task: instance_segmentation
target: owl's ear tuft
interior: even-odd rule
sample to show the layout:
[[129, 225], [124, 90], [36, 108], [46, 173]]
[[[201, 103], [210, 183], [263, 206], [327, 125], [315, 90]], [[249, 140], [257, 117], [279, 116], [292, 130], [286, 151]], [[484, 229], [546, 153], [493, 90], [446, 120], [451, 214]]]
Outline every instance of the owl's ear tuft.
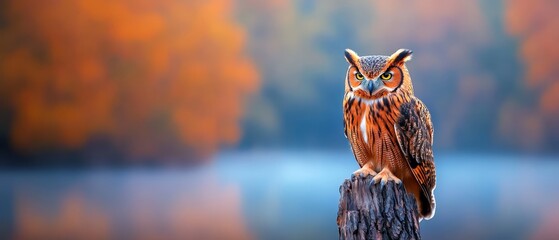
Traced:
[[390, 56], [389, 61], [390, 61], [392, 65], [400, 65], [412, 59], [412, 51], [408, 49], [400, 49]]
[[349, 49], [345, 49], [345, 50], [344, 54], [347, 62], [355, 66], [357, 66], [359, 58], [359, 57], [353, 50]]

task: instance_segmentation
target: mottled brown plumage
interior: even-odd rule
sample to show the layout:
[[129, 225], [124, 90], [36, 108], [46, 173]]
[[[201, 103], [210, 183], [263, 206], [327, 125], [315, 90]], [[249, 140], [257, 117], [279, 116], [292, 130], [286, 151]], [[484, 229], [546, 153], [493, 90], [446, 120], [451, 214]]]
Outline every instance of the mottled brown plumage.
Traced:
[[418, 203], [420, 216], [429, 220], [435, 213], [435, 199], [433, 193], [435, 186], [435, 168], [432, 149], [433, 139], [433, 129], [429, 113], [425, 105], [414, 96], [412, 82], [405, 64], [411, 57], [411, 51], [402, 49], [388, 57], [379, 55], [359, 57], [356, 53], [348, 49], [345, 54], [346, 60], [350, 63], [345, 80], [345, 93], [343, 102], [344, 118], [344, 132], [350, 143], [352, 150], [361, 169], [357, 170], [354, 174], [370, 174], [375, 175], [375, 182], [384, 182], [391, 180], [398, 182], [402, 181], [407, 191], [414, 195]]

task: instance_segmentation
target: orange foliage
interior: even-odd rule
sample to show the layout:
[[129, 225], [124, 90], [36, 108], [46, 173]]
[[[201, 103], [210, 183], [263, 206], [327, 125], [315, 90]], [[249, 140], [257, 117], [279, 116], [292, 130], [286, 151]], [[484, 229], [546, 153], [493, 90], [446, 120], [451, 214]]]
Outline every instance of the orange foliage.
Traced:
[[551, 82], [558, 81], [559, 69], [556, 67], [559, 62], [559, 49], [556, 45], [556, 41], [559, 37], [559, 20], [556, 16], [556, 11], [559, 7], [559, 2], [551, 0], [521, 1], [522, 0], [509, 0], [507, 3], [505, 19], [508, 32], [514, 36], [518, 37], [520, 41], [520, 58], [524, 63], [526, 67], [526, 77], [527, 85], [533, 88], [544, 87]]
[[541, 143], [547, 138], [559, 141], [559, 129], [556, 124], [559, 117], [559, 70], [557, 67], [559, 64], [559, 50], [556, 41], [559, 37], [559, 20], [556, 16], [556, 10], [559, 6], [558, 1], [546, 0], [527, 1], [515, 0], [508, 0], [506, 7], [505, 18], [506, 28], [508, 32], [519, 40], [519, 58], [524, 65], [524, 79], [528, 92], [538, 98], [532, 106], [524, 106], [532, 111], [531, 115], [536, 116], [541, 128], [545, 127], [547, 131], [538, 139]]
[[3, 38], [0, 43], [0, 92], [13, 114], [11, 140], [16, 148], [27, 151], [45, 150], [50, 148], [79, 149], [95, 138], [110, 139], [110, 143], [130, 157], [139, 158], [185, 154], [206, 155], [221, 145], [237, 142], [240, 134], [239, 123], [246, 97], [258, 88], [258, 75], [252, 61], [244, 54], [245, 40], [244, 30], [232, 20], [231, 0], [191, 1], [170, 0], [166, 1], [128, 0], [120, 1], [81, 0], [45, 1], [13, 0], [6, 4], [5, 14], [6, 24], [0, 31]]

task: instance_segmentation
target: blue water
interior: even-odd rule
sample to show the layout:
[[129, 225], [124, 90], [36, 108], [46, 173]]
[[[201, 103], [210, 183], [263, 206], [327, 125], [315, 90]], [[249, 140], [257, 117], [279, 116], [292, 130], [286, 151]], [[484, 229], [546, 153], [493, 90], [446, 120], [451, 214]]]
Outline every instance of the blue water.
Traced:
[[[337, 239], [336, 216], [338, 208], [339, 186], [357, 167], [350, 152], [263, 152], [225, 153], [218, 155], [212, 163], [205, 166], [187, 169], [173, 168], [102, 170], [21, 170], [0, 172], [0, 238], [49, 238], [93, 236], [97, 239], [114, 238], [247, 239]], [[437, 172], [437, 211], [434, 219], [420, 223], [423, 239], [541, 239], [559, 235], [559, 218], [554, 216], [559, 215], [559, 158], [523, 157], [496, 155], [473, 155], [441, 154], [436, 156]]]

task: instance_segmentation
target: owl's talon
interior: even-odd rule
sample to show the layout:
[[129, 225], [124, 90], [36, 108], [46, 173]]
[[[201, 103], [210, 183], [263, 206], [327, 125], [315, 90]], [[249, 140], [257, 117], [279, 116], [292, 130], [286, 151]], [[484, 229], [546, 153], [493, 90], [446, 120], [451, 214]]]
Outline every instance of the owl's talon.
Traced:
[[393, 181], [397, 184], [400, 184], [402, 181], [393, 174], [386, 168], [385, 168], [375, 176], [374, 177], [373, 179], [374, 183], [379, 183], [380, 181], [381, 187], [382, 187], [388, 183], [388, 181]]
[[352, 175], [352, 179], [355, 177], [353, 176], [357, 177], [364, 178], [368, 176], [369, 175], [374, 176], [378, 174], [374, 171], [369, 163], [362, 165], [364, 166], [354, 172]]

